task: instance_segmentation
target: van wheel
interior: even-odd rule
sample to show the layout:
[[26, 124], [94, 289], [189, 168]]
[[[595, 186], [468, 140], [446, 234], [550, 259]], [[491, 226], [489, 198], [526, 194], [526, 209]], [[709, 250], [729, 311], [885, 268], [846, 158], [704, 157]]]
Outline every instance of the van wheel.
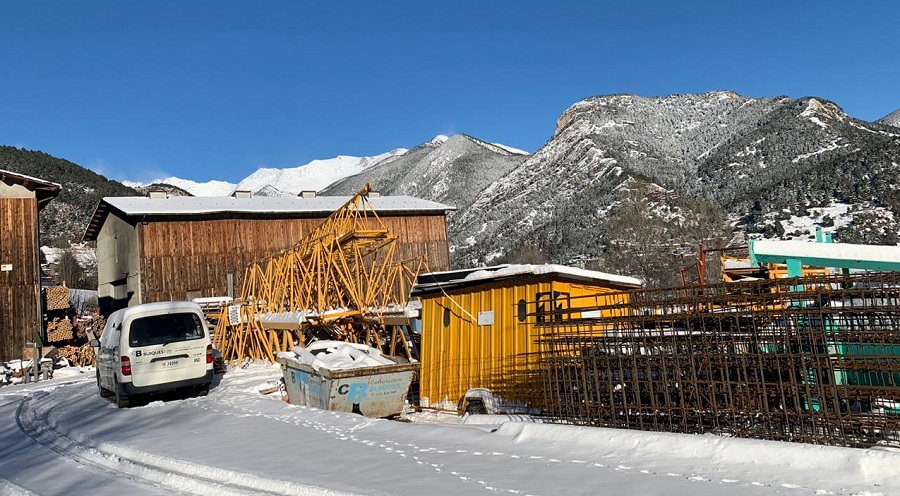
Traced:
[[112, 394], [106, 389], [101, 385], [99, 370], [97, 370], [97, 374], [96, 380], [97, 378], [97, 384], [99, 391], [99, 396], [102, 398], [109, 398]]
[[115, 397], [116, 403], [119, 408], [128, 408], [131, 402], [131, 398], [123, 392], [122, 387], [116, 381], [115, 388]]

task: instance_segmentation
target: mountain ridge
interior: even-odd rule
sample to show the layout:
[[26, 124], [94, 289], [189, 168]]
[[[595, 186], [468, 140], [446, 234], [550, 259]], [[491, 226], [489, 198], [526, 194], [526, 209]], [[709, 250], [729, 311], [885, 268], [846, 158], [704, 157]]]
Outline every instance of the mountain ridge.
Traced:
[[[753, 208], [757, 199], [765, 198], [774, 206], [799, 210], [828, 201], [823, 191], [861, 207], [896, 208], [878, 205], [877, 197], [889, 197], [889, 185], [896, 182], [896, 162], [900, 162], [897, 135], [847, 116], [835, 103], [809, 96], [795, 100], [785, 97], [749, 98], [728, 91], [658, 97], [640, 97], [633, 95], [603, 95], [576, 102], [562, 113], [553, 137], [518, 168], [477, 196], [471, 208], [461, 211], [454, 221], [453, 230], [480, 233], [457, 246], [457, 254], [471, 264], [487, 263], [515, 248], [505, 241], [519, 233], [546, 249], [554, 260], [567, 260], [573, 257], [602, 257], [603, 232], [591, 226], [603, 225], [611, 207], [622, 201], [618, 190], [630, 180], [662, 188], [693, 201], [718, 203], [750, 234], [773, 234], [778, 231], [776, 216], [754, 218], [740, 213]], [[839, 172], [865, 157], [878, 162], [886, 178], [877, 189]], [[793, 190], [785, 180], [807, 174], [822, 190], [814, 192], [801, 184]], [[828, 188], [824, 182], [835, 177], [842, 180], [841, 188]], [[893, 234], [883, 232], [887, 241], [896, 237], [896, 226], [892, 226]], [[566, 243], [554, 243], [554, 239], [578, 238]], [[857, 167], [854, 173], [861, 179], [866, 174]], [[867, 241], [879, 241], [874, 234]]]
[[130, 196], [139, 194], [136, 190], [64, 159], [57, 158], [43, 152], [8, 146], [0, 145], [0, 169], [7, 170], [44, 180], [60, 184], [62, 188], [58, 196], [41, 210], [39, 225], [42, 245], [61, 247], [80, 241], [94, 210], [103, 196]]
[[133, 188], [139, 188], [155, 183], [172, 185], [187, 191], [195, 196], [226, 196], [237, 190], [248, 190], [254, 193], [268, 186], [266, 190], [270, 195], [273, 188], [286, 194], [298, 194], [304, 190], [319, 190], [345, 176], [355, 174], [387, 158], [405, 153], [407, 149], [399, 148], [374, 156], [360, 157], [341, 155], [328, 159], [317, 159], [296, 167], [280, 168], [259, 168], [237, 183], [215, 180], [200, 182], [174, 177], [162, 178], [146, 183], [128, 181], [123, 183]]
[[419, 145], [370, 157], [338, 157], [289, 169], [259, 169], [233, 188], [250, 189], [259, 195], [299, 194], [299, 189], [318, 189], [300, 181], [302, 169], [334, 166], [319, 194], [351, 195], [368, 182], [385, 195], [410, 195], [455, 206], [457, 210], [447, 214], [453, 266], [467, 267], [522, 259], [526, 255], [545, 261], [582, 265], [625, 274], [637, 274], [653, 284], [675, 284], [662, 276], [692, 257], [698, 246], [718, 247], [750, 237], [808, 240], [817, 225], [833, 232], [837, 241], [888, 244], [900, 243], [900, 189], [900, 129], [881, 122], [871, 123], [849, 117], [836, 103], [813, 95], [795, 99], [786, 96], [750, 97], [727, 91], [648, 97], [626, 94], [593, 96], [572, 104], [560, 114], [552, 137], [533, 155], [467, 135], [440, 136]]

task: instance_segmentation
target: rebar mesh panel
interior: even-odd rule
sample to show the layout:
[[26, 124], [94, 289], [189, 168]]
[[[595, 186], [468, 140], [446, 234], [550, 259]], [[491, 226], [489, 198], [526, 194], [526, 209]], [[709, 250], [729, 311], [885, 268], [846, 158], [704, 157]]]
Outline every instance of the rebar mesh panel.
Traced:
[[[627, 303], [608, 307], [581, 306], [574, 300], [565, 312], [538, 326], [541, 342], [540, 369], [544, 414], [574, 424], [660, 431], [702, 433], [849, 446], [900, 445], [900, 276], [893, 274], [858, 275], [772, 280], [681, 289], [640, 290], [628, 292]], [[591, 312], [602, 317], [591, 319], [571, 318]]]

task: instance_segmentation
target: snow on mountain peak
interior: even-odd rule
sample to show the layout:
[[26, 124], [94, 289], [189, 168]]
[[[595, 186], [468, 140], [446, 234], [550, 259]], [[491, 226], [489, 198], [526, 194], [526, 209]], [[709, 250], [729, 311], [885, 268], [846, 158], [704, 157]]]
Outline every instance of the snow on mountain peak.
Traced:
[[[281, 194], [297, 194], [305, 190], [319, 191], [343, 178], [355, 175], [387, 159], [403, 155], [409, 151], [405, 148], [398, 148], [388, 152], [373, 156], [363, 157], [341, 155], [328, 159], [316, 159], [306, 164], [290, 168], [260, 168], [236, 184], [223, 181], [210, 181], [202, 183], [190, 180], [172, 177], [152, 181], [152, 183], [163, 183], [178, 187], [195, 196], [226, 196], [237, 190], [248, 190], [264, 196], [271, 196]], [[486, 146], [507, 154], [522, 155], [529, 155], [528, 152], [497, 143], [492, 144], [476, 140]], [[445, 135], [437, 135], [426, 143], [435, 146], [443, 145], [452, 138]], [[147, 183], [125, 182], [126, 186], [137, 187], [147, 186]]]
[[814, 123], [823, 128], [827, 128], [827, 124], [821, 119], [844, 121], [844, 114], [838, 106], [829, 102], [822, 102], [814, 98], [810, 98], [807, 103], [806, 109], [799, 114], [799, 116], [807, 118]]
[[139, 188], [147, 186], [151, 184], [167, 184], [184, 190], [195, 196], [225, 196], [229, 195], [235, 190], [236, 184], [224, 181], [213, 180], [205, 182], [198, 182], [186, 179], [182, 179], [177, 177], [168, 177], [154, 180], [148, 183], [144, 183], [128, 181], [123, 181], [124, 185], [134, 188]]
[[875, 121], [879, 123], [896, 127], [900, 127], [900, 109], [898, 109], [885, 116], [877, 121]]
[[388, 158], [405, 154], [408, 150], [404, 148], [398, 148], [388, 152], [368, 157], [361, 157], [342, 155], [329, 159], [318, 159], [297, 167], [280, 169], [276, 168], [260, 168], [237, 184], [214, 180], [202, 183], [190, 180], [173, 177], [155, 180], [150, 183], [124, 182], [127, 187], [142, 187], [154, 183], [163, 183], [178, 187], [196, 196], [227, 196], [237, 189], [258, 192], [262, 191], [264, 195], [275, 195], [271, 188], [282, 193], [295, 195], [305, 190], [320, 190], [340, 179], [355, 174]]
[[370, 157], [359, 157], [342, 155], [329, 159], [318, 159], [294, 168], [276, 169], [264, 168], [256, 171], [238, 184], [238, 189], [258, 190], [268, 185], [273, 186], [281, 191], [298, 195], [301, 191], [308, 190], [318, 191], [345, 177], [357, 174], [387, 158], [404, 154], [408, 150], [401, 148]]
[[529, 152], [499, 143], [492, 143], [492, 145], [499, 147], [508, 152], [517, 155], [531, 155]]

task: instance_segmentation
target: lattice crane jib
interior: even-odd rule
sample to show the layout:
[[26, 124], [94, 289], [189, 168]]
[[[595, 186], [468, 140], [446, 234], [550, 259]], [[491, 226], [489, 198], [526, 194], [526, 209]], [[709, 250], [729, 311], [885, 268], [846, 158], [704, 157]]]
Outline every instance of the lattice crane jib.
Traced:
[[317, 338], [324, 338], [366, 343], [392, 355], [403, 349], [407, 355], [411, 354], [405, 331], [396, 327], [398, 319], [391, 319], [392, 325], [386, 325], [386, 315], [405, 315], [405, 305], [414, 281], [426, 262], [424, 254], [412, 260], [398, 260], [397, 236], [391, 234], [367, 198], [372, 186], [368, 184], [340, 208], [291, 247], [250, 265], [245, 271], [237, 315], [224, 313], [216, 330], [216, 344], [226, 361], [261, 360], [273, 361], [277, 353]]

